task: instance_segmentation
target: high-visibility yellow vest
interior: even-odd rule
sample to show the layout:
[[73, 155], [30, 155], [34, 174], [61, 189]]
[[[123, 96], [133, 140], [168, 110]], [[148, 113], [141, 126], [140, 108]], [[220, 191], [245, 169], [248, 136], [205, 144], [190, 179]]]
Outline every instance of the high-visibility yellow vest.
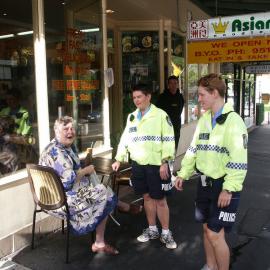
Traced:
[[141, 165], [161, 165], [162, 160], [166, 160], [173, 159], [175, 150], [174, 133], [171, 121], [166, 113], [162, 110], [151, 104], [148, 112], [140, 120], [138, 117], [139, 110], [138, 109], [129, 115], [128, 117], [126, 126], [120, 141], [115, 159], [121, 162], [125, 160], [128, 151], [131, 159]]
[[248, 139], [247, 129], [241, 117], [237, 113], [233, 112], [232, 106], [226, 103], [223, 108], [222, 114], [221, 118], [226, 119], [222, 124], [217, 123], [213, 129], [212, 124], [211, 111], [205, 112], [199, 120], [193, 139], [181, 163], [181, 169], [177, 174], [183, 179], [188, 179], [196, 169], [210, 178], [217, 179], [224, 176], [224, 180], [223, 189], [231, 191], [241, 191], [247, 171], [247, 137]]

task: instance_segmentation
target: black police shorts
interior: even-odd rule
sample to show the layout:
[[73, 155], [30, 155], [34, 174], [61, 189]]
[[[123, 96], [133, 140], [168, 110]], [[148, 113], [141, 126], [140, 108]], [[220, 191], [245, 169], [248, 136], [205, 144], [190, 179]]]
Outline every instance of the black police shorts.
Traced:
[[227, 207], [221, 208], [217, 206], [218, 198], [221, 191], [224, 180], [223, 178], [209, 181], [207, 186], [202, 186], [200, 178], [198, 182], [197, 197], [195, 203], [195, 221], [203, 223], [207, 223], [207, 227], [211, 230], [218, 233], [223, 227], [226, 232], [230, 232], [234, 223], [236, 218], [236, 214], [240, 198], [240, 192], [232, 192], [232, 198], [230, 203]]
[[165, 195], [169, 195], [171, 193], [172, 185], [171, 178], [171, 174], [167, 180], [162, 180], [160, 177], [160, 166], [154, 165], [140, 165], [134, 161], [132, 161], [132, 174], [131, 179], [132, 185], [136, 194], [138, 195], [142, 195], [148, 193], [151, 198], [159, 200], [159, 199], [163, 199]]

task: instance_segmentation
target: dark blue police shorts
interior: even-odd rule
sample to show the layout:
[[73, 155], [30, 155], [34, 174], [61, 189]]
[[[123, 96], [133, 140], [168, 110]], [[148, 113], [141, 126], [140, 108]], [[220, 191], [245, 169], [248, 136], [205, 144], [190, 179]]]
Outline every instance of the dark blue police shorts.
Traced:
[[195, 221], [202, 223], [207, 223], [207, 227], [211, 230], [218, 233], [224, 227], [225, 232], [230, 232], [234, 223], [236, 218], [236, 214], [240, 198], [240, 192], [232, 192], [232, 196], [230, 204], [227, 207], [221, 208], [217, 206], [218, 198], [221, 191], [224, 180], [223, 178], [210, 180], [208, 179], [208, 186], [203, 187], [200, 178], [198, 182], [197, 197], [195, 203]]
[[134, 161], [132, 161], [132, 174], [131, 179], [132, 185], [136, 194], [138, 195], [142, 195], [148, 193], [151, 198], [159, 200], [164, 198], [164, 196], [168, 195], [171, 193], [172, 185], [173, 187], [171, 180], [171, 174], [168, 179], [169, 180], [162, 180], [160, 177], [160, 166], [156, 165], [140, 165]]

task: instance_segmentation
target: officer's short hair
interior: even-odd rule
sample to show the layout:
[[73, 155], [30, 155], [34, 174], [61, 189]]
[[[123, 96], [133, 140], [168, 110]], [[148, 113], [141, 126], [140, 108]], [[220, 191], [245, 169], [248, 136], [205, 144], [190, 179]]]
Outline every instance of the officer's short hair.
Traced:
[[198, 80], [197, 85], [200, 86], [205, 87], [207, 91], [211, 93], [212, 92], [216, 89], [221, 97], [224, 97], [226, 92], [226, 85], [223, 79], [222, 80], [222, 76], [215, 73], [211, 73], [207, 75], [202, 77]]
[[170, 80], [174, 80], [179, 81], [178, 77], [174, 75], [170, 75], [172, 76], [169, 76], [167, 82], [168, 80], [168, 84]]
[[74, 123], [74, 121], [72, 117], [68, 116], [64, 116], [62, 117], [61, 117], [57, 119], [56, 120], [54, 124], [54, 130], [56, 131], [59, 127], [61, 124], [65, 126], [70, 123]]
[[135, 91], [140, 91], [145, 95], [147, 95], [151, 94], [152, 91], [150, 89], [147, 85], [147, 84], [140, 83], [140, 84], [135, 85], [132, 89], [132, 93]]

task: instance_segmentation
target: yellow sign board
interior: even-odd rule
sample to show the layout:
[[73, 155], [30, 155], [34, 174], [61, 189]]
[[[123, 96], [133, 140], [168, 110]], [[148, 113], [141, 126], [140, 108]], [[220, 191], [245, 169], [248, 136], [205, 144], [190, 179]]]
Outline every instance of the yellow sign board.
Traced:
[[236, 62], [263, 61], [270, 61], [270, 37], [258, 37], [256, 38], [251, 38], [233, 39], [205, 41], [189, 42], [187, 50], [188, 50], [188, 58], [187, 60], [188, 64], [196, 63], [198, 64], [203, 63], [226, 62]]

